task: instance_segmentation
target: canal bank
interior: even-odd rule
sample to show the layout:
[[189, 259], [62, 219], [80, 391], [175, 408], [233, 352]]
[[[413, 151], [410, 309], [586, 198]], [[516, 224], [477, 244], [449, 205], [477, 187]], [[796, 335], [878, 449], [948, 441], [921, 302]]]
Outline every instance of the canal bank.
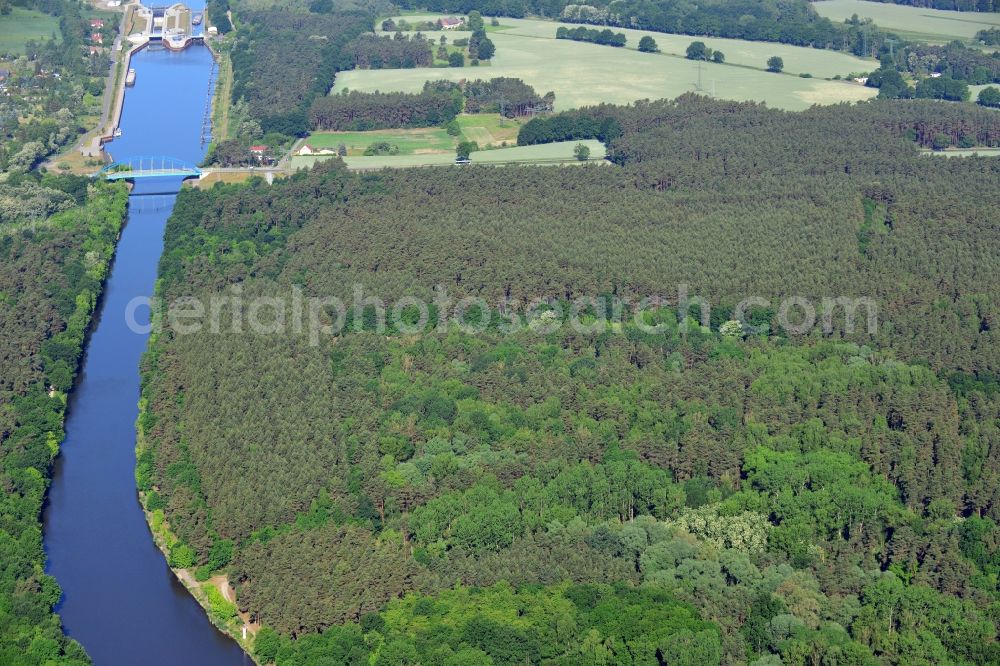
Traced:
[[[136, 493], [134, 470], [139, 391], [139, 363], [149, 336], [137, 332], [127, 319], [130, 302], [153, 293], [165, 226], [181, 183], [176, 177], [138, 180], [129, 197], [128, 216], [86, 350], [76, 388], [70, 398], [61, 455], [56, 462], [44, 515], [47, 572], [55, 577], [64, 591], [58, 608], [66, 633], [81, 643], [97, 665], [208, 665], [251, 664], [251, 660], [236, 643], [213, 627], [203, 609], [176, 578], [153, 541]], [[197, 164], [204, 155], [201, 131], [213, 61], [209, 49], [195, 44], [182, 52], [139, 50], [130, 59], [137, 73], [136, 86], [127, 90], [121, 115], [122, 136], [108, 146], [117, 159], [161, 154]], [[141, 324], [146, 313], [139, 309], [134, 318]]]

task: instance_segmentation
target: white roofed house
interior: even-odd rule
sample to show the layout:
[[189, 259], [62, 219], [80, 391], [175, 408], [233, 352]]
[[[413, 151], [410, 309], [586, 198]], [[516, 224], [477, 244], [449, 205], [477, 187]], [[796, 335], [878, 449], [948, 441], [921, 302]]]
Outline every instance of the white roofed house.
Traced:
[[336, 150], [332, 148], [317, 148], [309, 144], [303, 144], [296, 153], [301, 156], [330, 155], [336, 154]]

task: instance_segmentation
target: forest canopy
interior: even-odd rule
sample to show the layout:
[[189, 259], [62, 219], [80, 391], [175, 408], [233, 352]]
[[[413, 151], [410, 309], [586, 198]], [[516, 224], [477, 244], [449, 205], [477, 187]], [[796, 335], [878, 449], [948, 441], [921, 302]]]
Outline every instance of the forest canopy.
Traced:
[[351, 68], [353, 64], [352, 57], [345, 47], [357, 37], [370, 30], [371, 16], [365, 11], [346, 11], [329, 14], [303, 14], [274, 9], [241, 13], [242, 25], [231, 51], [234, 78], [232, 92], [232, 101], [244, 100], [252, 117], [258, 121], [264, 133], [277, 132], [288, 135], [304, 134], [308, 129], [308, 110], [314, 98], [326, 95], [332, 86], [335, 72]]
[[[997, 662], [996, 576], [1000, 562], [1000, 395], [996, 389], [1000, 235], [996, 159], [929, 159], [918, 150], [941, 137], [1000, 145], [1000, 117], [987, 109], [919, 100], [818, 107], [797, 114], [688, 95], [677, 100], [595, 107], [525, 123], [533, 139], [600, 134], [615, 166], [420, 169], [358, 174], [333, 161], [281, 181], [182, 192], [167, 230], [159, 290], [166, 300], [239, 292], [244, 300], [300, 292], [303, 298], [413, 297], [430, 301], [444, 288], [450, 299], [417, 331], [381, 330], [377, 307], [360, 304], [339, 334], [312, 339], [303, 328], [267, 334], [220, 329], [160, 334], [145, 361], [138, 478], [147, 508], [161, 513], [197, 566], [222, 567], [236, 586], [239, 608], [263, 622], [258, 655], [288, 665], [308, 660], [467, 663], [580, 662], [646, 663], [646, 655], [688, 655], [696, 663], [913, 663]], [[611, 328], [588, 332], [561, 325], [559, 310], [582, 296], [606, 303], [677, 294], [678, 284], [712, 304], [709, 316], [674, 301]], [[824, 296], [870, 297], [879, 305], [877, 329], [849, 328], [843, 318], [798, 334], [782, 328], [779, 304], [789, 295], [819, 303]], [[545, 298], [549, 328], [439, 325], [444, 312], [464, 297], [482, 297], [495, 319]], [[750, 295], [760, 298], [746, 322], [733, 321], [734, 305]], [[208, 564], [223, 542], [234, 544], [231, 562]], [[637, 617], [628, 636], [615, 618]], [[574, 620], [564, 632], [553, 618]]]
[[53, 609], [61, 595], [57, 581], [44, 573], [45, 555], [42, 542], [41, 513], [53, 462], [61, 440], [67, 393], [73, 384], [91, 316], [98, 298], [123, 220], [127, 195], [124, 185], [91, 184], [90, 178], [33, 174], [9, 179], [0, 186], [0, 197], [40, 191], [59, 201], [58, 212], [9, 208], [4, 213], [17, 218], [0, 219], [0, 487], [4, 488], [0, 498], [0, 664], [89, 664], [84, 648], [64, 635]]

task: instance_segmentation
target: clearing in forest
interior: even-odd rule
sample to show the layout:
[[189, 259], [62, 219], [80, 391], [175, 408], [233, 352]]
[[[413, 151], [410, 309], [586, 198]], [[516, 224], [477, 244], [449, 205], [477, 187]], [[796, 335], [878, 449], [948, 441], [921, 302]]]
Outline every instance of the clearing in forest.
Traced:
[[[574, 157], [574, 149], [577, 144], [585, 144], [590, 150], [589, 162], [600, 162], [605, 154], [605, 147], [601, 142], [594, 140], [570, 141], [528, 146], [520, 146], [473, 152], [470, 158], [473, 164], [487, 163], [496, 164], [574, 164], [581, 163]], [[344, 160], [350, 169], [374, 169], [390, 167], [397, 168], [420, 166], [454, 165], [455, 152], [446, 153], [370, 156], [349, 156]], [[331, 158], [325, 157], [294, 156], [291, 161], [292, 169], [310, 168], [318, 161]]]
[[456, 119], [461, 128], [463, 137], [467, 140], [474, 141], [482, 147], [489, 145], [500, 145], [505, 142], [511, 145], [516, 145], [518, 132], [522, 122], [518, 120], [505, 118], [501, 120], [500, 114], [462, 114]]
[[398, 153], [387, 157], [410, 155], [429, 155], [443, 153], [453, 156], [455, 148], [460, 139], [474, 141], [482, 148], [489, 146], [500, 147], [505, 142], [510, 146], [516, 145], [518, 131], [522, 122], [515, 119], [500, 119], [499, 114], [462, 114], [455, 119], [461, 130], [461, 136], [450, 136], [444, 128], [438, 127], [407, 129], [391, 129], [349, 132], [314, 132], [302, 143], [314, 149], [336, 149], [341, 143], [346, 147], [348, 157], [364, 156], [367, 149], [375, 143], [385, 143], [397, 149]]
[[420, 128], [418, 129], [394, 129], [352, 132], [318, 132], [311, 134], [304, 143], [316, 149], [335, 149], [341, 144], [345, 145], [349, 156], [362, 156], [366, 149], [374, 143], [384, 142], [397, 147], [400, 154], [443, 152], [453, 153], [456, 140], [442, 128]]

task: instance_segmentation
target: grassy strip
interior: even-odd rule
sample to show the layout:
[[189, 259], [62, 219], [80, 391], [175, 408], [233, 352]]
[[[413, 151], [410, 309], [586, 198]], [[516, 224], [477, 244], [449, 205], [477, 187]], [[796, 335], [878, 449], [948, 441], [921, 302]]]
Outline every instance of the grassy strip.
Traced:
[[230, 133], [230, 116], [233, 79], [232, 64], [228, 52], [220, 52], [218, 56], [218, 71], [213, 102], [212, 122], [213, 126], [212, 134], [214, 142], [231, 138]]

